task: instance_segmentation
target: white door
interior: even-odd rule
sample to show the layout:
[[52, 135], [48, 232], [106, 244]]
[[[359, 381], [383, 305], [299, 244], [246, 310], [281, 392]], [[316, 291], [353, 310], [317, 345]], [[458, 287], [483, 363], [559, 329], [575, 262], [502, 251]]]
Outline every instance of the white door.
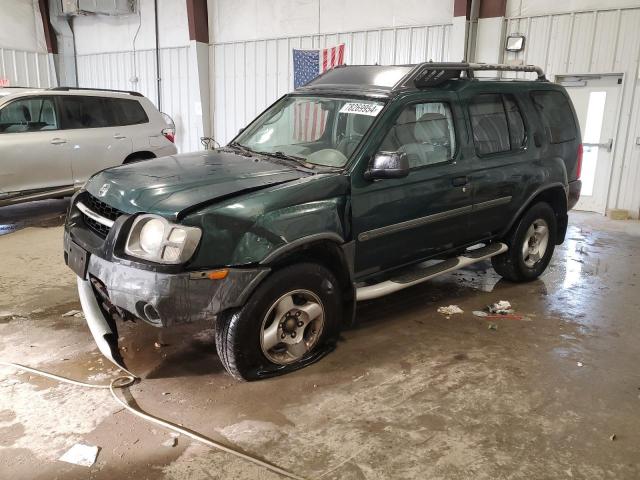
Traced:
[[612, 151], [615, 141], [620, 96], [622, 88], [622, 75], [606, 75], [604, 76], [572, 76], [559, 79], [561, 84], [565, 86], [573, 102], [579, 121], [582, 134], [583, 150], [583, 158], [581, 178], [582, 184], [580, 199], [574, 209], [580, 210], [593, 211], [602, 214], [606, 213], [608, 191], [611, 177], [613, 156]]
[[73, 186], [70, 157], [70, 147], [63, 130], [60, 130], [59, 117], [53, 97], [46, 96], [20, 97], [0, 108], [0, 193], [17, 192], [65, 187]]
[[108, 100], [97, 96], [66, 95], [60, 96], [65, 122], [65, 133], [71, 146], [71, 165], [75, 187], [83, 185], [90, 176], [97, 172], [106, 168], [121, 165], [125, 159], [132, 151], [132, 139], [129, 134], [128, 127], [117, 126], [117, 120], [114, 116], [115, 112], [111, 109]]

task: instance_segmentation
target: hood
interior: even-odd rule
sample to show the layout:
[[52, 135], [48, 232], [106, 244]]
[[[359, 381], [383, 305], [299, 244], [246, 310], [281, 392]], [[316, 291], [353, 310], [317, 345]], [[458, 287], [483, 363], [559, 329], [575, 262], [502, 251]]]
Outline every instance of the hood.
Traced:
[[87, 184], [86, 189], [93, 195], [111, 206], [127, 213], [145, 212], [158, 214], [170, 218], [177, 218], [187, 210], [191, 211], [218, 200], [298, 179], [310, 175], [291, 167], [276, 163], [268, 157], [247, 157], [229, 150], [218, 150], [214, 151], [197, 152], [143, 161], [105, 170], [95, 175]]

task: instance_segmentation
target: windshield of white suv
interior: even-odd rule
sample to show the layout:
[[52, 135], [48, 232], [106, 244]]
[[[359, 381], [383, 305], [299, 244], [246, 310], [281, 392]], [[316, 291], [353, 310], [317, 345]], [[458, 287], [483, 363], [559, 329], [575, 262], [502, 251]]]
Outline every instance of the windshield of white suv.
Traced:
[[258, 152], [282, 158], [288, 158], [309, 164], [333, 167], [343, 167], [373, 122], [384, 106], [382, 102], [357, 99], [304, 96], [287, 96], [277, 103], [256, 120], [257, 121], [238, 136], [233, 144]]

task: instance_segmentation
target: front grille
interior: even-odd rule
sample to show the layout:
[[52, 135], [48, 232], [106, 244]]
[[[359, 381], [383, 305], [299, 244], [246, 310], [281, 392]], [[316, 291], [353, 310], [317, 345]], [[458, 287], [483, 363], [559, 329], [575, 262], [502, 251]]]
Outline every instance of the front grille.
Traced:
[[[89, 194], [84, 198], [80, 200], [85, 204], [85, 206], [95, 213], [107, 219], [115, 221], [123, 212], [101, 201], [95, 197]], [[102, 238], [105, 239], [109, 232], [110, 228], [82, 213], [82, 217], [85, 224], [89, 229]]]
[[95, 213], [110, 220], [115, 221], [123, 212], [101, 201], [95, 197], [91, 195], [87, 195], [85, 202], [86, 206]]
[[83, 214], [83, 219], [88, 228], [102, 238], [105, 239], [109, 232], [110, 228], [94, 220]]

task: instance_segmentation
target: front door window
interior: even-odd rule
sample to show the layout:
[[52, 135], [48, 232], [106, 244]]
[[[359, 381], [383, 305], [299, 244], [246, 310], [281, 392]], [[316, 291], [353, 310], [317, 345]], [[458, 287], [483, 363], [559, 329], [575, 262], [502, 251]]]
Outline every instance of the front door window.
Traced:
[[401, 113], [381, 144], [380, 151], [403, 152], [407, 154], [411, 169], [446, 162], [452, 159], [456, 149], [456, 140], [451, 111], [447, 104], [438, 102], [410, 104]]
[[48, 98], [24, 98], [10, 103], [0, 110], [0, 133], [16, 133], [49, 130], [58, 130], [58, 125], [57, 116], [52, 99]]

